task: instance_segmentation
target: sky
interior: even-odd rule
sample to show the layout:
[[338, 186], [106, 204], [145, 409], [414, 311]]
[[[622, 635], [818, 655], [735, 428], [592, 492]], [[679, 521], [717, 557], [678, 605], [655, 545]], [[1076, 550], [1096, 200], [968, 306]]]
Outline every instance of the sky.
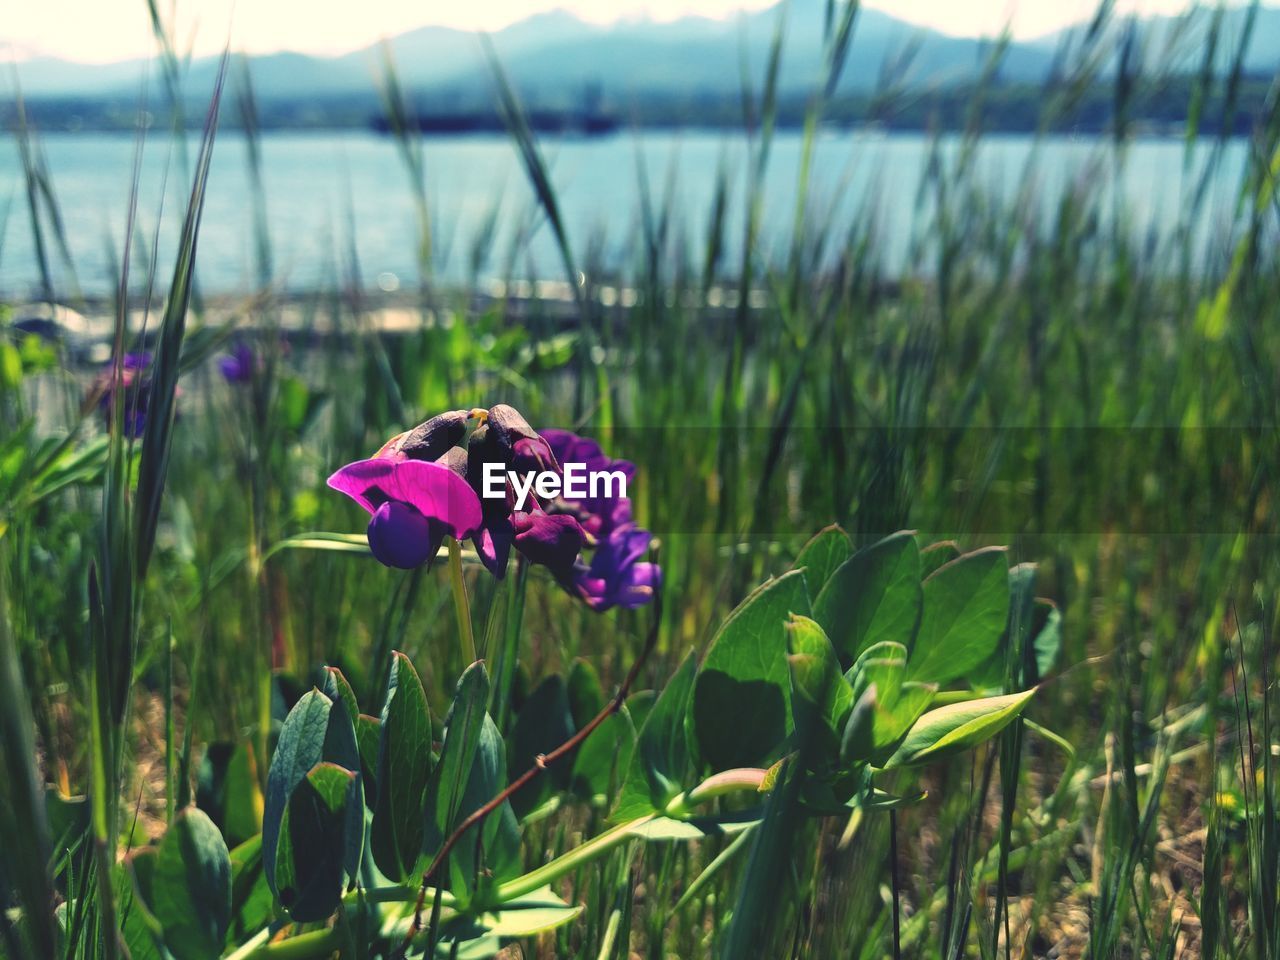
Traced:
[[[161, 10], [175, 10], [179, 37], [201, 55], [219, 51], [229, 35], [234, 49], [257, 54], [285, 49], [320, 55], [344, 53], [421, 26], [432, 24], [472, 30], [495, 30], [535, 13], [562, 7], [597, 23], [645, 16], [664, 21], [690, 14], [721, 18], [740, 10], [770, 6], [775, 0], [470, 0], [464, 5], [437, 0], [179, 0], [158, 0]], [[38, 54], [86, 62], [108, 62], [150, 55], [154, 50], [145, 0], [5, 0], [6, 11], [0, 29], [0, 59], [24, 59]], [[1017, 38], [1035, 37], [1088, 18], [1097, 0], [866, 0], [866, 6], [882, 9], [908, 21], [956, 35], [990, 35], [1009, 22]], [[1189, 0], [1119, 0], [1118, 9], [1150, 13], [1178, 13], [1185, 9]]]

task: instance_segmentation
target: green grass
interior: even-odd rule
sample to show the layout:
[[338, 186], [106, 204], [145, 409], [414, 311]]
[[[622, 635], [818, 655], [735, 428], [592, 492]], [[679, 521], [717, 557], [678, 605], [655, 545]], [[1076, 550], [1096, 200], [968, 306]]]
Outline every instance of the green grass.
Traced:
[[[222, 383], [210, 360], [230, 336], [207, 321], [196, 290], [200, 196], [214, 133], [175, 151], [175, 172], [194, 184], [176, 269], [121, 255], [120, 317], [131, 268], [154, 290], [158, 352], [147, 434], [132, 444], [81, 403], [92, 372], [0, 327], [0, 735], [0, 956], [117, 956], [144, 914], [146, 867], [119, 868], [116, 854], [163, 858], [147, 848], [193, 800], [222, 827], [235, 877], [251, 876], [269, 760], [288, 708], [334, 664], [367, 714], [381, 707], [394, 650], [409, 656], [438, 729], [467, 663], [447, 565], [402, 573], [364, 557], [361, 515], [322, 483], [331, 471], [437, 411], [512, 402], [537, 426], [574, 426], [640, 466], [636, 509], [658, 536], [666, 581], [660, 609], [593, 615], [533, 568], [498, 582], [463, 564], [475, 644], [499, 693], [489, 703], [510, 754], [522, 708], [545, 681], [592, 667], [607, 698], [657, 631], [628, 703], [637, 723], [691, 650], [703, 655], [716, 628], [757, 583], [786, 571], [812, 532], [838, 521], [861, 547], [901, 528], [970, 548], [1007, 543], [1010, 563], [1038, 562], [1033, 591], [1061, 609], [1062, 650], [1022, 722], [975, 750], [877, 784], [929, 796], [896, 810], [813, 817], [800, 802], [806, 779], [784, 768], [752, 833], [672, 843], [609, 837], [608, 806], [549, 789], [522, 828], [521, 873], [569, 853], [554, 891], [582, 913], [549, 933], [519, 938], [525, 956], [1188, 957], [1280, 958], [1274, 703], [1280, 395], [1280, 266], [1275, 257], [1280, 116], [1274, 92], [1251, 140], [1225, 256], [1201, 256], [1189, 230], [1149, 246], [1096, 178], [1037, 195], [1035, 151], [1016, 201], [999, 201], [979, 183], [982, 86], [974, 90], [973, 122], [955, 150], [938, 145], [921, 196], [897, 198], [915, 210], [920, 245], [901, 276], [885, 277], [873, 218], [833, 224], [807, 202], [807, 159], [785, 254], [761, 252], [762, 195], [777, 102], [775, 62], [743, 80], [752, 184], [735, 219], [727, 190], [708, 198], [710, 232], [691, 247], [672, 197], [645, 184], [633, 257], [621, 279], [637, 292], [634, 305], [603, 304], [593, 250], [571, 247], [542, 155], [500, 70], [495, 83], [519, 154], [576, 294], [569, 315], [535, 303], [518, 324], [505, 307], [436, 283], [422, 152], [402, 131], [402, 156], [418, 213], [422, 317], [458, 316], [395, 336], [376, 332], [349, 253], [302, 308], [311, 327], [285, 348], [271, 278], [271, 231], [256, 171], [254, 246], [262, 285], [245, 308], [262, 367], [248, 385]], [[379, 916], [352, 891], [335, 926], [284, 924], [285, 942], [264, 948], [269, 902], [235, 938], [243, 956], [391, 956], [396, 938], [373, 937]], [[50, 294], [66, 244], [36, 130], [19, 129], [29, 220]], [[1044, 128], [1097, 80], [1110, 42], [1105, 8], [1043, 99]], [[856, 11], [836, 3], [828, 20], [832, 79], [809, 99], [806, 157], [841, 65]], [[1116, 113], [1162, 79], [1130, 54], [1114, 83]], [[1122, 121], [1098, 148], [1102, 170], [1122, 171], [1133, 132]], [[1187, 157], [1208, 156], [1206, 182], [1219, 172], [1221, 143], [1187, 124]], [[1202, 71], [1191, 96], [1231, 98], [1239, 67], [1225, 78]], [[425, 900], [430, 938], [445, 930], [455, 891]], [[1012, 654], [992, 687], [1025, 687], [1027, 663]], [[1176, 203], [1193, 223], [1209, 193], [1193, 181]], [[182, 56], [164, 40], [165, 85], [179, 84]], [[403, 95], [389, 66], [384, 91], [393, 117]], [[737, 308], [710, 307], [711, 290], [737, 290]], [[487, 230], [471, 253], [476, 265], [494, 258]], [[252, 114], [252, 93], [233, 77], [241, 115]], [[139, 336], [118, 323], [117, 355]], [[727, 244], [727, 223], [742, 223], [743, 243]], [[261, 162], [247, 119], [250, 170]]]

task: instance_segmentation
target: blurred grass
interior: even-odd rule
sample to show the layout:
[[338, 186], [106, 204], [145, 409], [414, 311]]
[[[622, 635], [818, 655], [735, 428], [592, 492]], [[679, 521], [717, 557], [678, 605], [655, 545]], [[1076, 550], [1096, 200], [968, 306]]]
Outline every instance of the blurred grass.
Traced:
[[[790, 782], [773, 796], [763, 841], [692, 884], [728, 845], [630, 847], [574, 881], [585, 919], [530, 947], [537, 956], [890, 956], [896, 938], [904, 956], [1280, 956], [1275, 779], [1276, 481], [1280, 460], [1280, 265], [1275, 258], [1280, 113], [1274, 93], [1254, 129], [1230, 235], [1204, 255], [1192, 233], [1221, 164], [1226, 132], [1206, 140], [1187, 122], [1186, 164], [1208, 157], [1182, 197], [1186, 227], [1164, 241], [1136, 235], [1107, 176], [1086, 177], [1045, 198], [1036, 148], [1012, 203], [991, 196], [974, 163], [983, 140], [980, 84], [963, 138], [936, 141], [920, 195], [893, 199], [915, 210], [917, 245], [903, 274], [885, 278], [873, 216], [835, 224], [807, 192], [813, 143], [856, 23], [856, 5], [831, 3], [827, 21], [829, 77], [810, 98], [800, 188], [788, 245], [771, 255], [761, 240], [764, 174], [769, 161], [784, 18], [760, 84], [744, 70], [742, 110], [750, 146], [749, 187], [738, 212], [722, 175], [701, 245], [689, 243], [672, 188], [655, 201], [641, 166], [643, 204], [624, 300], [607, 298], [590, 248], [571, 249], [545, 159], [499, 69], [496, 88], [539, 205], [529, 223], [554, 230], [573, 302], [567, 322], [550, 305], [485, 300], [432, 282], [440, 247], [424, 184], [431, 176], [407, 121], [392, 125], [416, 203], [420, 325], [395, 335], [375, 328], [352, 236], [331, 284], [302, 307], [307, 326], [282, 340], [251, 90], [238, 78], [252, 180], [258, 286], [240, 334], [262, 360], [247, 384], [224, 384], [187, 331], [200, 197], [193, 191], [179, 268], [165, 289], [150, 421], [138, 461], [115, 421], [102, 483], [39, 484], [54, 467], [36, 432], [83, 453], [93, 441], [77, 404], [86, 377], [64, 354], [51, 369], [23, 359], [24, 335], [6, 326], [0, 348], [18, 356], [18, 376], [0, 378], [0, 437], [27, 437], [0, 460], [0, 695], [1, 730], [0, 831], [21, 841], [0, 864], [21, 908], [79, 892], [60, 956], [111, 954], [115, 937], [83, 933], [110, 921], [112, 849], [155, 834], [188, 796], [195, 759], [213, 742], [248, 742], [266, 756], [273, 724], [323, 661], [340, 665], [364, 703], [378, 702], [392, 648], [412, 656], [435, 709], [446, 704], [462, 662], [442, 577], [390, 571], [331, 550], [276, 549], [307, 531], [359, 531], [362, 520], [322, 486], [327, 473], [437, 410], [513, 402], [537, 425], [578, 426], [641, 467], [636, 507], [661, 538], [666, 581], [662, 645], [644, 680], [657, 689], [754, 582], [783, 569], [810, 532], [836, 519], [863, 541], [906, 526], [971, 546], [1008, 541], [1013, 561], [1040, 560], [1038, 590], [1064, 610], [1064, 661], [1030, 718], [976, 759], [938, 766], [925, 804], [897, 812], [897, 897], [892, 895], [888, 818], [797, 824]], [[515, 669], [515, 695], [583, 656], [616, 682], [641, 643], [640, 617], [589, 615], [534, 571], [527, 590], [470, 580], [482, 655]], [[1115, 129], [1098, 147], [1097, 169], [1122, 171], [1132, 136], [1126, 105], [1161, 77], [1162, 50], [1145, 50], [1105, 4], [1092, 24], [1065, 43], [1041, 107], [1045, 131], [1114, 63]], [[55, 187], [41, 161], [37, 130], [19, 128], [25, 190], [47, 298], [77, 302], [75, 287], [56, 289], [51, 250], [65, 256]], [[75, 858], [41, 826], [40, 785], [95, 797], [97, 859]], [[527, 829], [527, 858], [552, 856], [600, 826], [598, 812], [563, 811]], [[9, 956], [53, 957], [58, 932], [0, 911], [0, 948]], [[1243, 60], [1217, 76], [1212, 32], [1192, 98], [1239, 89]], [[474, 276], [497, 256], [491, 217], [469, 249]], [[183, 59], [164, 41], [165, 90], [176, 103]], [[384, 85], [389, 114], [404, 121], [404, 94], [388, 61]], [[519, 665], [512, 667], [507, 613], [525, 616]], [[115, 355], [130, 345], [122, 278]], [[739, 261], [724, 262], [729, 223], [742, 226]], [[193, 177], [201, 185], [213, 139], [206, 132]], [[985, 81], [994, 82], [1003, 46], [994, 45]], [[889, 70], [882, 97], [905, 96]], [[181, 420], [171, 404], [182, 372]]]

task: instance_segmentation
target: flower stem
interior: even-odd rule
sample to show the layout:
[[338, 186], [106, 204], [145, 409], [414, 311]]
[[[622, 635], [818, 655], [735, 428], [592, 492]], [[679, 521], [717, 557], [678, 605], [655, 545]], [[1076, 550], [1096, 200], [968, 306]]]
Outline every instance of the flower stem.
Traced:
[[449, 553], [449, 565], [454, 604], [462, 640], [463, 650], [468, 664], [473, 663], [478, 659], [474, 637], [469, 602], [463, 577], [462, 555], [460, 545], [454, 537], [447, 537]]
[[494, 676], [493, 707], [491, 712], [500, 731], [506, 731], [510, 706], [510, 695], [515, 673], [515, 665], [518, 658], [525, 600], [528, 568], [523, 558], [517, 557], [515, 579], [510, 583], [504, 642], [499, 652]]

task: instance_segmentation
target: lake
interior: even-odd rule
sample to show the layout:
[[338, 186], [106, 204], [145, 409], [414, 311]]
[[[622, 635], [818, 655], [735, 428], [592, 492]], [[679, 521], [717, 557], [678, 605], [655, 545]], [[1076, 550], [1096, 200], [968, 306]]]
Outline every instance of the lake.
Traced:
[[[275, 283], [282, 289], [306, 292], [358, 273], [364, 286], [391, 289], [417, 281], [417, 218], [408, 174], [392, 139], [365, 132], [265, 134], [260, 141]], [[729, 182], [728, 258], [738, 256], [748, 151], [746, 137], [731, 132], [638, 132], [593, 139], [547, 140], [543, 145], [578, 264], [626, 269], [640, 262], [643, 182], [655, 210], [670, 206], [674, 245], [700, 266], [720, 170]], [[468, 277], [473, 250], [492, 222], [494, 239], [479, 262], [479, 277], [564, 277], [550, 229], [540, 216], [511, 141], [499, 135], [424, 140], [425, 178], [434, 239], [434, 271], [453, 283]], [[1188, 163], [1180, 139], [1143, 139], [1129, 144], [1118, 176], [1110, 144], [1097, 138], [992, 135], [984, 139], [975, 158], [977, 178], [995, 201], [1013, 204], [1025, 173], [1034, 170], [1034, 214], [1043, 223], [1072, 183], [1103, 184], [1104, 210], [1119, 211], [1135, 238], [1168, 239], [1183, 219], [1185, 199], [1210, 151], [1199, 147]], [[822, 133], [814, 157], [809, 207], [811, 224], [830, 224], [836, 240], [873, 217], [881, 270], [929, 273], [929, 202], [917, 203], [933, 146], [927, 134]], [[48, 134], [41, 141], [75, 267], [73, 279], [51, 249], [58, 289], [102, 296], [116, 286], [113, 264], [122, 242], [136, 143], [130, 135]], [[218, 138], [200, 240], [199, 279], [205, 292], [240, 292], [256, 287], [253, 204], [244, 136], [229, 131]], [[160, 252], [161, 275], [169, 272], [191, 166], [161, 133], [146, 142], [141, 169], [139, 228], [148, 248], [161, 210]], [[0, 213], [6, 213], [0, 249], [0, 296], [22, 298], [38, 290], [39, 273], [17, 145], [11, 138], [0, 151]], [[791, 241], [802, 152], [801, 134], [783, 130], [776, 137], [764, 184], [761, 248], [780, 254]], [[1228, 142], [1213, 175], [1208, 200], [1195, 230], [1202, 253], [1219, 257], [1227, 239], [1248, 144]], [[959, 148], [954, 140], [944, 143], [943, 155], [953, 163]], [[199, 137], [190, 135], [188, 151], [193, 158]]]

